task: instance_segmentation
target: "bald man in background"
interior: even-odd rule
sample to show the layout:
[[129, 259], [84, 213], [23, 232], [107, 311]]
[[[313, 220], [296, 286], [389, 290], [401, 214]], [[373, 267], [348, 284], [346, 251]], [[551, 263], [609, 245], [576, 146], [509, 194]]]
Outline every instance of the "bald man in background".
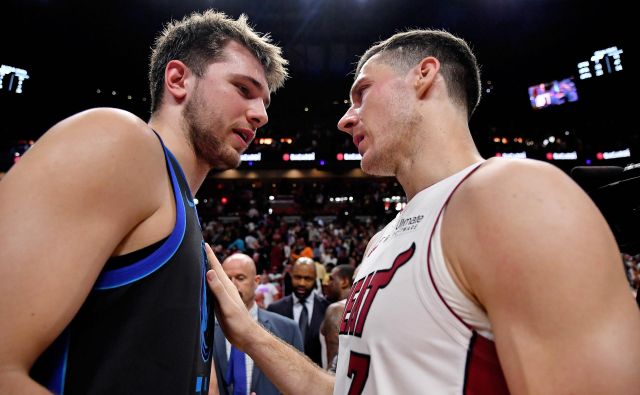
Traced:
[[[253, 392], [262, 395], [281, 394], [277, 389], [258, 368], [248, 356], [232, 347], [230, 343], [226, 340], [218, 322], [216, 320], [214, 339], [214, 363], [215, 367], [212, 372], [210, 392], [215, 393], [215, 382], [220, 395], [247, 395]], [[250, 256], [240, 253], [235, 253], [222, 262], [222, 268], [238, 290], [239, 294], [251, 316], [265, 328], [285, 342], [290, 344], [302, 352], [303, 348], [302, 338], [297, 323], [291, 319], [259, 308], [255, 300], [255, 291], [260, 282], [260, 277], [256, 272], [255, 262]]]
[[319, 366], [323, 366], [322, 357], [322, 348], [320, 340], [320, 327], [329, 303], [325, 298], [313, 292], [316, 286], [317, 272], [315, 262], [307, 257], [300, 257], [295, 262], [291, 270], [293, 293], [269, 305], [268, 310], [286, 317], [294, 319], [298, 324], [303, 335], [304, 351], [307, 356]]

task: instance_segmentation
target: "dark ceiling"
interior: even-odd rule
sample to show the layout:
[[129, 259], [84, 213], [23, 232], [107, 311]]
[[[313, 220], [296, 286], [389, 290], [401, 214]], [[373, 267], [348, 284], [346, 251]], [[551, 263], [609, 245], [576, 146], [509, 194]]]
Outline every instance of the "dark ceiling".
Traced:
[[[577, 75], [576, 62], [587, 60], [595, 50], [615, 46], [624, 49], [624, 72], [607, 82], [607, 87], [593, 90], [608, 96], [600, 99], [608, 112], [613, 109], [617, 128], [631, 120], [631, 105], [620, 96], [638, 91], [637, 56], [632, 49], [629, 1], [557, 0], [478, 0], [402, 1], [380, 0], [104, 0], [100, 1], [10, 0], [0, 5], [0, 63], [26, 69], [30, 76], [21, 95], [0, 90], [1, 136], [3, 147], [21, 139], [35, 139], [56, 122], [77, 111], [95, 106], [115, 106], [127, 108], [146, 119], [148, 111], [146, 76], [149, 50], [155, 35], [169, 19], [182, 17], [192, 11], [214, 8], [235, 16], [245, 12], [258, 31], [267, 32], [284, 47], [285, 56], [290, 60], [292, 77], [285, 87], [273, 97], [270, 128], [288, 134], [319, 124], [332, 128], [344, 106], [354, 61], [373, 42], [408, 27], [444, 28], [471, 41], [482, 67], [484, 84], [493, 88], [486, 96], [475, 121], [479, 128], [525, 129], [533, 123], [546, 123], [546, 119], [532, 119], [527, 93], [528, 85]], [[302, 107], [310, 107], [315, 118], [300, 120]]]

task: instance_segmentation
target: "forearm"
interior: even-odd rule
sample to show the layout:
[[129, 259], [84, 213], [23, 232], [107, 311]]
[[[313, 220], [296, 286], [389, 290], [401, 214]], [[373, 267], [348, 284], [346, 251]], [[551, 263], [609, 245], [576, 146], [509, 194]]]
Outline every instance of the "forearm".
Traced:
[[282, 392], [287, 394], [324, 395], [333, 393], [334, 377], [316, 365], [303, 354], [291, 346], [257, 325], [260, 328], [255, 330], [251, 343], [246, 345], [245, 351], [253, 360], [274, 385]]
[[333, 359], [338, 352], [338, 348], [339, 346], [337, 336], [331, 335], [329, 336], [325, 336], [326, 346], [326, 350], [328, 365], [330, 366]]
[[0, 394], [8, 394], [17, 395], [21, 394], [38, 395], [51, 395], [51, 393], [32, 379], [26, 373], [16, 370], [8, 370], [2, 369], [0, 372]]

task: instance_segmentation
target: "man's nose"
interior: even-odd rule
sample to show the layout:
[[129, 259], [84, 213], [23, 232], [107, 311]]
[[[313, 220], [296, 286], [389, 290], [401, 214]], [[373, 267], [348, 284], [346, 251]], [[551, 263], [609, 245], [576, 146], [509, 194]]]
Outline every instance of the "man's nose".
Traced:
[[265, 125], [268, 121], [268, 116], [265, 105], [261, 99], [255, 98], [257, 99], [253, 100], [247, 112], [247, 116], [248, 120], [251, 124], [254, 130], [260, 127]]
[[351, 106], [338, 122], [338, 129], [349, 134], [353, 134], [353, 129], [358, 121], [356, 113], [354, 109]]

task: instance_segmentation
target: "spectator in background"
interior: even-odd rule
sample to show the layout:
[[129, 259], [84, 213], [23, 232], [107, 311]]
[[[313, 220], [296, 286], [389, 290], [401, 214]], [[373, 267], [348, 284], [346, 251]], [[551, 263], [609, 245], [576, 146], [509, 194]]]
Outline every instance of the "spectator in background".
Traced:
[[[211, 388], [217, 384], [217, 389], [220, 395], [247, 395], [254, 392], [263, 395], [274, 395], [280, 393], [277, 389], [247, 355], [233, 347], [225, 338], [219, 324], [216, 322], [214, 340], [214, 368], [211, 373]], [[297, 324], [292, 319], [264, 310], [255, 303], [257, 289], [261, 280], [261, 276], [256, 275], [256, 268], [253, 260], [245, 254], [237, 253], [228, 257], [222, 264], [225, 273], [236, 287], [243, 302], [251, 317], [262, 325], [265, 329], [300, 351], [303, 349], [302, 338]]]
[[304, 345], [304, 352], [309, 358], [319, 366], [322, 366], [321, 345], [319, 335], [319, 329], [325, 314], [326, 309], [329, 303], [324, 297], [318, 295], [313, 291], [315, 287], [317, 276], [315, 263], [311, 258], [301, 257], [293, 265], [291, 272], [293, 290], [292, 294], [285, 297], [284, 298], [269, 305], [268, 310], [293, 319], [298, 323], [302, 334]]
[[256, 297], [260, 296], [261, 302], [259, 304], [261, 308], [266, 308], [275, 301], [279, 299], [280, 293], [278, 288], [270, 279], [270, 275], [264, 272], [260, 276], [260, 283], [257, 287], [256, 292]]
[[300, 257], [313, 258], [313, 249], [309, 246], [308, 246], [306, 241], [304, 237], [300, 236], [296, 238], [296, 242], [292, 248], [290, 258], [292, 263], [295, 263]]
[[244, 253], [247, 251], [246, 244], [244, 240], [241, 236], [239, 236], [237, 231], [232, 231], [232, 236], [233, 240], [227, 247], [227, 249], [233, 252], [237, 252], [236, 251]]
[[349, 295], [353, 283], [354, 271], [353, 266], [345, 265], [339, 265], [332, 269], [326, 289], [326, 297], [331, 302], [326, 311], [325, 316], [321, 325], [321, 333], [325, 339], [328, 370], [335, 373], [339, 341], [339, 327], [346, 303], [346, 300]]
[[323, 286], [328, 280], [329, 275], [328, 274], [324, 264], [321, 263], [316, 260], [313, 260], [316, 267], [316, 282], [315, 289], [318, 294], [325, 296], [324, 293]]
[[269, 254], [270, 266], [269, 273], [278, 273], [282, 272], [284, 262], [286, 258], [285, 258], [283, 242], [278, 237], [277, 239], [274, 237]]

